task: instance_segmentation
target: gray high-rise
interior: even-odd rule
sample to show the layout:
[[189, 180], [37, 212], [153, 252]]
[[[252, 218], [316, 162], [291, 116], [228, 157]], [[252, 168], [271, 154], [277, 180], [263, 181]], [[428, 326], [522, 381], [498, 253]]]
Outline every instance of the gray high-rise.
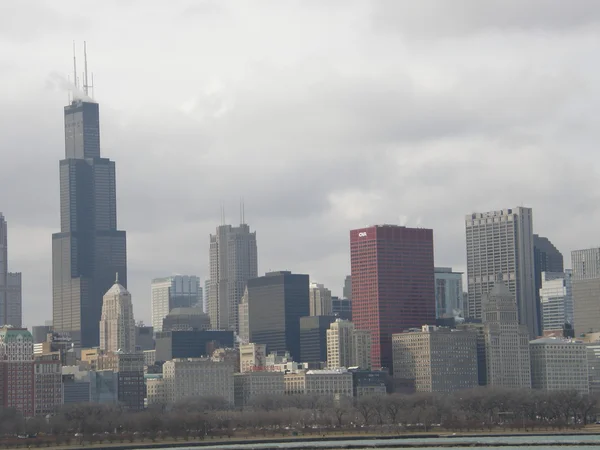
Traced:
[[21, 278], [21, 273], [14, 273], [8, 272], [8, 241], [7, 224], [2, 213], [0, 213], [0, 326], [9, 325], [20, 328], [22, 324], [22, 301]]
[[99, 106], [95, 102], [75, 99], [64, 111], [65, 123], [65, 159], [60, 161], [60, 209], [61, 231], [52, 235], [53, 319], [54, 331], [67, 333], [84, 347], [99, 346], [99, 324], [102, 308], [102, 297], [113, 285], [117, 272], [119, 281], [123, 286], [127, 286], [126, 233], [117, 229], [115, 166], [113, 161], [100, 156]]
[[572, 262], [572, 297], [574, 313], [573, 319], [575, 327], [575, 335], [578, 336], [584, 333], [596, 332], [600, 331], [600, 248], [591, 248], [587, 249], [577, 250], [571, 252]]
[[258, 276], [257, 255], [256, 232], [251, 232], [247, 224], [242, 223], [238, 228], [230, 225], [224, 225], [217, 227], [215, 235], [210, 235], [210, 280], [208, 280], [208, 294], [207, 311], [211, 321], [211, 325], [214, 330], [226, 330], [239, 331], [238, 308], [248, 280]]
[[543, 328], [543, 307], [541, 303], [540, 290], [543, 284], [542, 272], [551, 273], [559, 273], [564, 271], [563, 256], [548, 238], [533, 234], [534, 260], [535, 284], [536, 304], [536, 308], [540, 330], [537, 332], [541, 336]]
[[495, 283], [497, 274], [502, 273], [504, 282], [512, 294], [516, 298], [519, 322], [527, 326], [531, 337], [537, 337], [539, 330], [538, 316], [536, 305], [532, 220], [532, 209], [524, 207], [515, 208], [467, 215], [465, 221], [466, 234], [468, 295], [466, 317], [478, 319], [482, 318], [482, 298], [491, 291]]

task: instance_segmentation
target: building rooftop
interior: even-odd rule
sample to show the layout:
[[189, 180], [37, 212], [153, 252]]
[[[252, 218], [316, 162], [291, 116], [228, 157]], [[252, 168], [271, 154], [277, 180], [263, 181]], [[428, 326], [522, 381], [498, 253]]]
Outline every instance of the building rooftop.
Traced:
[[578, 344], [581, 342], [577, 342], [573, 340], [569, 339], [560, 338], [544, 337], [545, 338], [540, 338], [533, 340], [530, 341], [530, 344], [552, 344], [556, 345], [561, 344]]

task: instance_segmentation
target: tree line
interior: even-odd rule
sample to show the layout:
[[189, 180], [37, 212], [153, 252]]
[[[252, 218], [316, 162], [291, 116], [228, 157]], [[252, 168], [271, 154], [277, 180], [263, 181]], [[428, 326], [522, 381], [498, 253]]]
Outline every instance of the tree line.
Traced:
[[66, 406], [52, 416], [25, 418], [13, 409], [0, 409], [0, 445], [13, 446], [21, 444], [44, 446], [60, 444], [95, 442], [128, 442], [163, 439], [212, 439], [224, 437], [283, 436], [300, 434], [351, 433], [365, 432], [391, 434], [404, 432], [442, 430], [459, 432], [505, 430], [539, 431], [581, 427], [596, 420], [596, 415], [600, 413], [600, 399], [594, 395], [582, 395], [575, 391], [508, 390], [488, 387], [461, 391], [451, 394], [420, 393], [411, 395], [393, 394], [355, 398], [328, 396], [260, 396], [243, 408], [234, 408], [218, 397], [190, 398], [172, 405], [154, 405], [141, 412], [129, 412], [118, 406], [86, 403]]

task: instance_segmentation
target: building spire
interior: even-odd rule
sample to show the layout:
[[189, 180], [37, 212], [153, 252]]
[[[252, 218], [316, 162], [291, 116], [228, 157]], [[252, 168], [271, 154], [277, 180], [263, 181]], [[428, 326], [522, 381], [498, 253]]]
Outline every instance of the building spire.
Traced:
[[116, 274], [115, 284], [118, 284], [119, 282], [119, 274], [117, 271]]

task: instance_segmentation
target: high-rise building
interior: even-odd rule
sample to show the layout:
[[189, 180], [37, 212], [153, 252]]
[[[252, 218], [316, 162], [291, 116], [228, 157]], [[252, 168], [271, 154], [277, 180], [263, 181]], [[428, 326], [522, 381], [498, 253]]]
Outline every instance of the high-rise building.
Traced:
[[107, 352], [114, 352], [121, 351], [125, 353], [134, 353], [136, 349], [135, 344], [136, 331], [131, 294], [119, 283], [118, 274], [114, 284], [103, 297], [103, 304], [100, 322], [100, 349]]
[[33, 353], [33, 339], [31, 333], [25, 329], [5, 326], [0, 329], [0, 381], [0, 406], [7, 408], [13, 408], [18, 411], [25, 417], [33, 417], [35, 412], [34, 358]]
[[352, 297], [352, 279], [351, 275], [347, 275], [345, 278], [344, 282], [343, 293], [343, 298], [351, 301]]
[[357, 367], [367, 370], [371, 370], [371, 338], [370, 331], [366, 330], [356, 330], [352, 322], [340, 319], [336, 319], [330, 326], [326, 333], [327, 341], [327, 367], [331, 369]]
[[60, 213], [61, 231], [52, 235], [53, 324], [55, 331], [70, 334], [75, 342], [80, 342], [82, 347], [92, 347], [99, 345], [99, 328], [103, 296], [112, 285], [117, 272], [122, 285], [127, 287], [126, 232], [117, 230], [116, 181], [114, 161], [101, 157], [100, 150], [99, 110], [98, 104], [92, 101], [75, 99], [64, 111], [65, 125], [65, 159], [60, 161]]
[[538, 334], [542, 334], [543, 328], [543, 314], [540, 294], [540, 290], [543, 282], [542, 277], [542, 272], [553, 273], [559, 273], [564, 272], [563, 256], [548, 238], [533, 234], [534, 260], [535, 287], [536, 301], [536, 306], [540, 331]]
[[307, 363], [319, 366], [327, 361], [327, 331], [332, 323], [336, 320], [336, 316], [309, 316], [300, 318], [300, 362]]
[[574, 314], [573, 318], [576, 336], [587, 333], [600, 331], [600, 248], [589, 248], [591, 249], [576, 250], [571, 252], [572, 262], [572, 291]]
[[211, 329], [210, 319], [207, 314], [203, 312], [201, 308], [197, 307], [181, 308], [178, 307], [171, 310], [163, 320], [162, 323], [162, 331], [182, 331], [205, 330]]
[[544, 333], [551, 332], [562, 331], [567, 323], [573, 325], [572, 271], [566, 270], [563, 272], [541, 272], [541, 286], [539, 291], [540, 303], [542, 318], [542, 328]]
[[136, 325], [136, 334], [135, 339], [136, 351], [145, 351], [154, 349], [154, 331], [152, 326], [146, 326], [141, 322]]
[[435, 307], [433, 233], [431, 229], [412, 228], [390, 225], [380, 225], [350, 231], [352, 292], [352, 318], [357, 329], [370, 330], [372, 339], [372, 364], [374, 368], [386, 367], [391, 369], [392, 361], [392, 334], [435, 321]]
[[411, 331], [393, 335], [394, 363], [394, 378], [398, 380], [398, 384], [412, 387], [416, 392], [452, 392], [462, 389], [470, 389], [478, 386], [476, 334], [468, 331], [457, 331], [446, 328], [438, 328], [434, 326], [423, 325], [420, 331]]
[[176, 331], [160, 332], [156, 334], [155, 351], [155, 361], [163, 362], [176, 358], [192, 358], [210, 356], [215, 349], [220, 347], [231, 348], [234, 346], [234, 335], [233, 331], [223, 330], [195, 330], [193, 331]]
[[467, 215], [465, 220], [466, 232], [468, 293], [466, 317], [481, 319], [483, 298], [493, 288], [497, 273], [503, 273], [506, 284], [517, 301], [519, 322], [526, 325], [532, 338], [538, 336], [540, 332], [536, 304], [532, 220], [532, 208], [518, 207], [516, 208]]
[[208, 311], [213, 329], [239, 331], [238, 318], [238, 306], [244, 293], [247, 281], [258, 276], [256, 232], [250, 232], [250, 227], [243, 222], [238, 228], [230, 225], [222, 225], [216, 228], [216, 235], [210, 235], [210, 278], [208, 284]]
[[462, 272], [453, 272], [452, 268], [442, 267], [435, 267], [435, 286], [436, 308], [436, 317], [441, 318], [462, 317], [464, 308], [463, 303]]
[[332, 315], [344, 320], [352, 320], [352, 303], [350, 299], [332, 296]]
[[589, 394], [588, 362], [587, 348], [584, 343], [552, 338], [543, 338], [530, 341], [531, 370], [532, 388], [550, 391], [568, 391], [573, 390], [585, 395]]
[[322, 284], [314, 283], [310, 283], [309, 292], [309, 298], [310, 316], [327, 316], [332, 314], [332, 300], [331, 291]]
[[44, 417], [50, 414], [55, 414], [63, 403], [62, 378], [62, 369], [60, 352], [53, 352], [47, 354], [35, 355], [34, 360], [34, 377], [35, 397], [34, 401], [35, 407], [35, 415]]
[[33, 338], [34, 344], [43, 343], [48, 341], [48, 334], [50, 334], [54, 331], [51, 325], [40, 325], [38, 326], [33, 326], [31, 331]]
[[491, 386], [507, 388], [531, 388], [531, 374], [529, 344], [529, 331], [526, 325], [519, 323], [517, 305], [513, 295], [502, 280], [502, 275], [498, 275], [496, 283], [489, 293], [484, 298], [482, 319], [484, 326], [487, 369], [487, 383]]
[[14, 273], [8, 272], [8, 246], [7, 223], [2, 213], [0, 213], [0, 326], [9, 325], [19, 328], [22, 326], [22, 286], [21, 273]]
[[248, 280], [246, 292], [240, 305], [240, 332], [241, 339], [255, 343], [266, 344], [268, 353], [280, 351], [289, 351], [294, 360], [298, 361], [300, 357], [300, 318], [309, 315], [309, 276], [302, 274], [293, 274], [289, 271], [269, 272], [264, 276]]
[[156, 333], [162, 331], [163, 319], [175, 308], [184, 308], [197, 307], [202, 308], [203, 304], [203, 293], [200, 283], [200, 278], [196, 276], [180, 275], [153, 279], [151, 285], [151, 303], [152, 325]]

